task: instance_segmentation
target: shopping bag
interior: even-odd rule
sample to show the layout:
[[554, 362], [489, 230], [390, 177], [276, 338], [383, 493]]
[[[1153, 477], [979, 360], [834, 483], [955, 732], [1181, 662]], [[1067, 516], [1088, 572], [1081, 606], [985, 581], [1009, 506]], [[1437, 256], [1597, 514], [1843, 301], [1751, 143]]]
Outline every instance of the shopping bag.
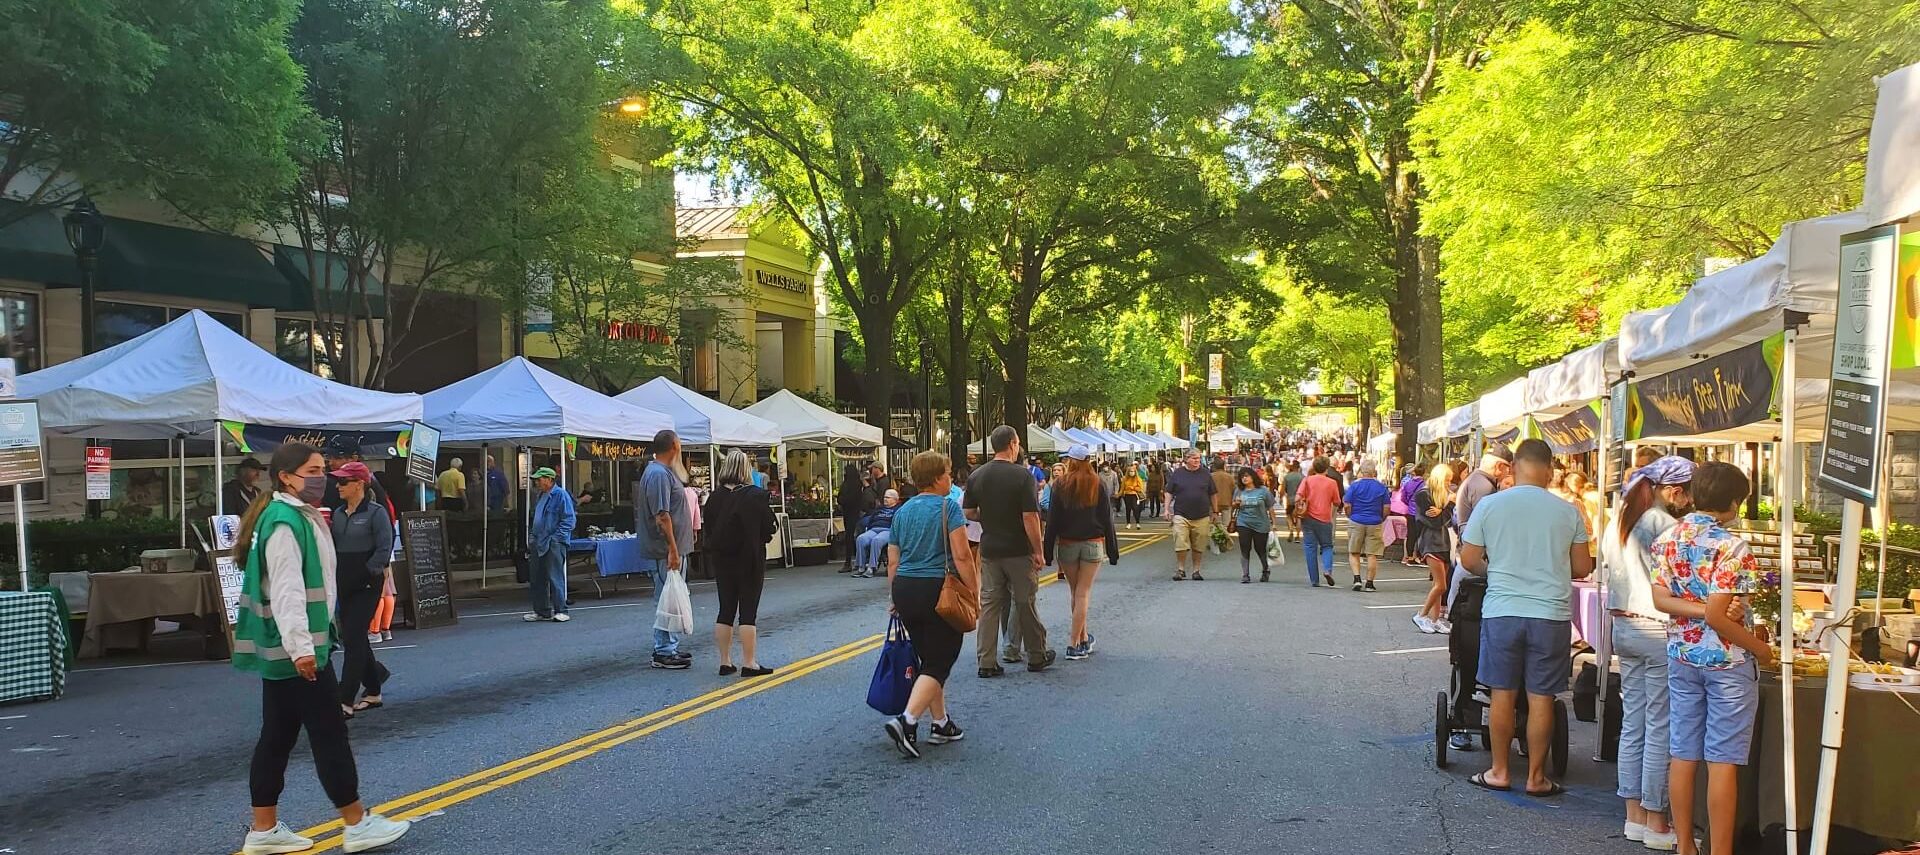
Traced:
[[1284, 567], [1286, 564], [1286, 554], [1281, 544], [1281, 539], [1277, 538], [1270, 538], [1267, 549], [1269, 560], [1276, 565]]
[[894, 716], [904, 712], [917, 675], [917, 655], [901, 621], [896, 616], [891, 618], [870, 685], [867, 700], [868, 705], [883, 715]]
[[655, 628], [666, 632], [683, 634], [692, 632], [694, 626], [690, 593], [682, 572], [671, 571], [665, 574], [665, 582], [662, 590], [658, 592]]

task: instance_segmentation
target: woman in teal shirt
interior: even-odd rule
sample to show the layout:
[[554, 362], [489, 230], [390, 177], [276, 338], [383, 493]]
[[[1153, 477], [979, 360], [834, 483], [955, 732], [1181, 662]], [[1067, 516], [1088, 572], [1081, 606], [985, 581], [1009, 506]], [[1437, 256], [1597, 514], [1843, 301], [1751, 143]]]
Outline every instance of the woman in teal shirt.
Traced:
[[1237, 474], [1237, 488], [1233, 497], [1233, 505], [1236, 510], [1235, 524], [1238, 532], [1243, 584], [1250, 582], [1250, 554], [1257, 554], [1262, 568], [1261, 582], [1269, 581], [1270, 575], [1268, 564], [1267, 549], [1275, 500], [1272, 491], [1260, 484], [1254, 469], [1242, 467]]
[[943, 687], [960, 652], [965, 637], [936, 612], [949, 563], [972, 590], [978, 590], [978, 573], [966, 534], [966, 520], [958, 503], [949, 496], [952, 480], [950, 462], [945, 454], [930, 451], [917, 454], [910, 463], [910, 478], [919, 493], [898, 507], [894, 516], [888, 549], [892, 607], [911, 638], [918, 661], [917, 676], [904, 713], [885, 721], [886, 732], [901, 753], [913, 759], [921, 756], [918, 744], [919, 719], [931, 717], [929, 744], [944, 744], [964, 738], [964, 732], [948, 715]]

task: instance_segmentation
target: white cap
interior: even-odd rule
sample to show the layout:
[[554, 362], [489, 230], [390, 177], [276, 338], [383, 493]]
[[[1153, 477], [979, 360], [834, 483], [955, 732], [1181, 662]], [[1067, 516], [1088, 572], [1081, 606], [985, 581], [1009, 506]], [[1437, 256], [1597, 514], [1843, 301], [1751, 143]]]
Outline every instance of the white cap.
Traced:
[[1065, 454], [1066, 457], [1077, 460], [1087, 460], [1090, 455], [1090, 451], [1086, 445], [1082, 444], [1075, 444], [1069, 448]]

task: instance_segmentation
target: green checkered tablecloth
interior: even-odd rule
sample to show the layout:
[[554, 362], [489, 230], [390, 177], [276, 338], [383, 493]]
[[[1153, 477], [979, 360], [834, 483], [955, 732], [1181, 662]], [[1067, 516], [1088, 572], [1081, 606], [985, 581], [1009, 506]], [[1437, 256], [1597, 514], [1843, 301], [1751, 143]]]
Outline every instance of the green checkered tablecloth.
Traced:
[[60, 625], [60, 611], [54, 596], [44, 592], [0, 592], [0, 703], [58, 698], [63, 693], [66, 670], [66, 635]]

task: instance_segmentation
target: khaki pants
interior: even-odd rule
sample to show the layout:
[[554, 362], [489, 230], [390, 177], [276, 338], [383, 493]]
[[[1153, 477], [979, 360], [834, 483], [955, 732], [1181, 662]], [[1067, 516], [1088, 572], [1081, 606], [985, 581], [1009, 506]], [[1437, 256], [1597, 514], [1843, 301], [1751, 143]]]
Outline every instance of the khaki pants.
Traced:
[[1036, 607], [1037, 577], [1031, 557], [1023, 555], [1009, 558], [982, 558], [980, 575], [982, 607], [976, 639], [976, 651], [979, 669], [990, 669], [1000, 666], [997, 657], [1001, 621], [1011, 612], [1010, 632], [1018, 636], [1030, 664], [1039, 664], [1044, 658], [1047, 647], [1046, 631], [1039, 618]]

